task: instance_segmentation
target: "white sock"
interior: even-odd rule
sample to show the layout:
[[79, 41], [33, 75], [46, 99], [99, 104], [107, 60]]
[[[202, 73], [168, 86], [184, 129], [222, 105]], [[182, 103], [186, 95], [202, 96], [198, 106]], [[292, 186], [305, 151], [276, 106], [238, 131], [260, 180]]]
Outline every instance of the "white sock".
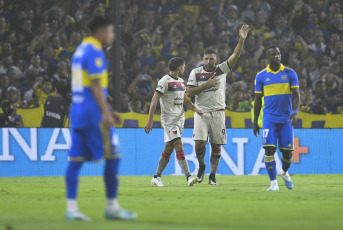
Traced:
[[288, 173], [288, 171], [283, 171], [285, 170], [281, 169], [281, 174], [283, 175], [287, 175]]
[[277, 180], [272, 180], [271, 182], [271, 186], [278, 186], [278, 184]]
[[67, 211], [70, 212], [74, 212], [74, 213], [79, 211], [76, 199], [67, 199]]
[[115, 212], [119, 210], [120, 208], [120, 206], [117, 198], [108, 198], [107, 200], [106, 211], [113, 212]]

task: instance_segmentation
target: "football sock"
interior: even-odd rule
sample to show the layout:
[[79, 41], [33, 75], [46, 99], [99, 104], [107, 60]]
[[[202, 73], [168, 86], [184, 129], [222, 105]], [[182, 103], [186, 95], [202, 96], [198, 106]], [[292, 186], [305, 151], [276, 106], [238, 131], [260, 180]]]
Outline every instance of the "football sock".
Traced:
[[189, 171], [189, 168], [187, 160], [185, 158], [184, 151], [179, 151], [181, 152], [176, 152], [176, 156], [178, 161], [178, 163], [180, 166], [186, 177], [187, 178], [191, 175]]
[[157, 178], [155, 177], [160, 177], [163, 172], [168, 164], [171, 154], [172, 153], [168, 154], [164, 152], [163, 152], [159, 160], [158, 168], [157, 169], [154, 177]]
[[204, 149], [200, 151], [196, 149], [196, 154], [199, 162], [199, 166], [202, 165], [206, 164], [205, 163], [205, 154], [206, 150], [204, 147]]
[[276, 179], [276, 164], [275, 159], [273, 154], [273, 156], [269, 156], [265, 155], [264, 161], [265, 160], [266, 169], [267, 169], [270, 180], [271, 181], [277, 180]]
[[220, 147], [216, 149], [212, 148], [212, 151], [210, 161], [210, 174], [216, 174], [220, 161], [221, 155], [221, 147]]
[[114, 159], [110, 160], [106, 160], [105, 168], [104, 173], [104, 178], [106, 189], [106, 197], [109, 199], [113, 199], [117, 197], [118, 183], [119, 182], [117, 174], [118, 174], [118, 169], [119, 159]]
[[287, 172], [290, 167], [293, 160], [293, 157], [289, 159], [284, 159], [286, 158], [282, 157], [282, 168], [284, 172]]
[[67, 211], [70, 212], [74, 213], [79, 211], [76, 199], [67, 199]]
[[66, 173], [65, 178], [67, 197], [69, 199], [73, 199], [75, 200], [77, 196], [78, 182], [78, 178], [79, 172], [83, 163], [84, 162], [69, 162], [68, 165]]
[[120, 206], [117, 198], [107, 198], [106, 207], [106, 211], [111, 212], [115, 212], [119, 210], [120, 208]]

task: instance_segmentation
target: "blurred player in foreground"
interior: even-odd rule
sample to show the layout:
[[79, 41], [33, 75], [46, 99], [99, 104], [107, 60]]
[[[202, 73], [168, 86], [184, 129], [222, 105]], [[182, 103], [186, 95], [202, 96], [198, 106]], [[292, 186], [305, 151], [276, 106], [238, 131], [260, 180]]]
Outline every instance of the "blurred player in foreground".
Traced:
[[169, 161], [171, 155], [175, 148], [177, 161], [185, 175], [189, 186], [192, 186], [198, 182], [198, 178], [194, 177], [190, 174], [188, 164], [184, 154], [183, 144], [181, 138], [184, 126], [184, 111], [183, 107], [184, 105], [189, 109], [197, 113], [201, 117], [203, 116], [203, 112], [195, 107], [185, 94], [185, 85], [184, 81], [180, 76], [185, 72], [185, 61], [181, 58], [175, 57], [170, 60], [168, 65], [170, 70], [169, 74], [161, 78], [159, 82], [155, 93], [152, 99], [150, 107], [148, 120], [144, 128], [146, 133], [148, 133], [152, 130], [153, 122], [153, 116], [155, 112], [158, 100], [160, 100], [161, 110], [161, 120], [164, 130], [164, 140], [166, 143], [165, 148], [161, 155], [156, 173], [150, 182], [157, 186], [163, 186], [161, 176]]
[[289, 176], [288, 171], [293, 159], [293, 127], [296, 123], [300, 100], [299, 86], [297, 74], [294, 70], [284, 66], [281, 62], [281, 53], [277, 46], [271, 46], [265, 51], [269, 62], [268, 66], [257, 74], [255, 81], [255, 91], [254, 118], [253, 130], [256, 137], [259, 133], [258, 118], [260, 113], [263, 95], [265, 103], [263, 121], [263, 129], [262, 133], [263, 139], [263, 147], [265, 150], [265, 164], [271, 181], [271, 185], [268, 191], [275, 191], [279, 190], [278, 183], [276, 179], [276, 164], [274, 156], [278, 141], [278, 146], [283, 155], [282, 160], [282, 168], [280, 172], [285, 184], [288, 189], [293, 189], [293, 182]]
[[191, 97], [195, 96], [195, 105], [205, 113], [203, 120], [198, 114], [194, 114], [194, 127], [193, 138], [195, 141], [195, 147], [196, 153], [199, 163], [199, 170], [197, 176], [199, 179], [199, 183], [203, 182], [205, 169], [206, 168], [205, 161], [206, 144], [209, 136], [212, 150], [210, 161], [210, 168], [209, 185], [217, 185], [215, 175], [217, 171], [221, 155], [221, 145], [226, 145], [227, 141], [225, 121], [225, 109], [226, 79], [226, 75], [232, 70], [239, 58], [242, 52], [245, 40], [250, 29], [248, 25], [243, 25], [239, 31], [239, 41], [232, 55], [224, 62], [218, 65], [216, 65], [217, 56], [214, 50], [210, 49], [205, 50], [202, 55], [203, 62], [203, 66], [196, 68], [191, 71], [187, 85], [187, 95]]
[[118, 165], [120, 156], [118, 152], [119, 143], [117, 135], [113, 126], [114, 123], [120, 122], [120, 117], [111, 112], [110, 106], [106, 103], [108, 78], [107, 71], [107, 61], [104, 53], [102, 49], [103, 45], [111, 45], [114, 39], [114, 28], [110, 21], [100, 16], [97, 16], [91, 20], [89, 26], [92, 36], [84, 39], [82, 43], [76, 50], [72, 60], [72, 96], [71, 119], [71, 131], [72, 143], [68, 158], [69, 162], [66, 173], [67, 207], [67, 211], [65, 217], [68, 220], [80, 220], [87, 221], [91, 220], [79, 211], [76, 199], [77, 193], [79, 172], [84, 161], [92, 161], [99, 162], [102, 158], [106, 159], [104, 174], [104, 179], [106, 188], [107, 204], [105, 211], [105, 217], [108, 219], [118, 219], [131, 220], [136, 218], [135, 214], [125, 210], [120, 207], [117, 199], [118, 181], [117, 175], [118, 171]]

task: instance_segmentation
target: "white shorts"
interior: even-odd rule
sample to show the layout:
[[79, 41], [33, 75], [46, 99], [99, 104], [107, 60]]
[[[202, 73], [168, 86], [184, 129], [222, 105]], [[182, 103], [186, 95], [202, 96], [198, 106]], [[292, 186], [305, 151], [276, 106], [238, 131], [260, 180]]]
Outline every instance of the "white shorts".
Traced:
[[211, 112], [205, 113], [205, 114], [204, 118], [202, 118], [196, 113], [195, 112], [194, 119], [194, 125], [193, 140], [203, 140], [207, 141], [209, 135], [209, 142], [215, 144], [226, 145], [227, 143], [227, 139], [225, 121], [225, 111], [213, 111], [215, 112]]
[[164, 142], [169, 142], [177, 138], [181, 138], [182, 132], [183, 132], [185, 119], [183, 115], [182, 117], [171, 117], [168, 119], [164, 119], [164, 121], [161, 121], [162, 125], [164, 129]]

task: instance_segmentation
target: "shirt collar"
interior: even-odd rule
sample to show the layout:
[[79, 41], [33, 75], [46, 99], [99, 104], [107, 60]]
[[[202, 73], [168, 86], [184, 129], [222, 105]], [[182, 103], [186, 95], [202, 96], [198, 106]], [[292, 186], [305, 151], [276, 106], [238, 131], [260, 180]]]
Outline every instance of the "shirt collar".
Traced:
[[281, 64], [279, 69], [278, 70], [274, 72], [270, 67], [270, 65], [268, 65], [266, 69], [268, 73], [270, 72], [276, 74], [281, 71], [283, 71], [285, 67], [283, 66], [285, 65]]
[[88, 37], [84, 38], [82, 42], [84, 43], [88, 43], [92, 44], [98, 49], [102, 49], [102, 45], [101, 44], [96, 38], [92, 37]]

